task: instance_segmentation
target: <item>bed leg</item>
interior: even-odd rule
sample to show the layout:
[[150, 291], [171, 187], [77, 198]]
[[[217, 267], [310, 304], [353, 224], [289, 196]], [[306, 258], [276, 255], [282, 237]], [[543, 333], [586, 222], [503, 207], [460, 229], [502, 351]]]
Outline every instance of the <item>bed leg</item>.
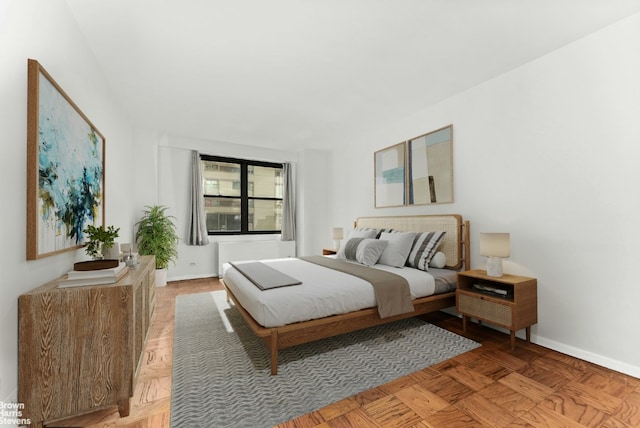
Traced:
[[278, 332], [274, 328], [271, 332], [270, 352], [271, 354], [271, 375], [277, 375], [278, 365]]

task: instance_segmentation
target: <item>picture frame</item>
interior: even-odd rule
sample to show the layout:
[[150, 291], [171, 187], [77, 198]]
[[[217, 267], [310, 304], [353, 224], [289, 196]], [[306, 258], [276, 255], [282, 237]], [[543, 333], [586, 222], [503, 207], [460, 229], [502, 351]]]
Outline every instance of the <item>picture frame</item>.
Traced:
[[84, 244], [83, 232], [88, 224], [104, 226], [105, 200], [105, 138], [37, 60], [28, 59], [27, 142], [27, 260], [34, 260], [81, 248]]
[[375, 208], [401, 206], [406, 205], [406, 142], [402, 142], [375, 152], [374, 155], [374, 185], [375, 191], [374, 204]]
[[431, 204], [452, 203], [454, 194], [453, 177], [453, 125], [449, 125], [408, 140], [408, 164], [407, 181], [408, 205], [424, 205]]

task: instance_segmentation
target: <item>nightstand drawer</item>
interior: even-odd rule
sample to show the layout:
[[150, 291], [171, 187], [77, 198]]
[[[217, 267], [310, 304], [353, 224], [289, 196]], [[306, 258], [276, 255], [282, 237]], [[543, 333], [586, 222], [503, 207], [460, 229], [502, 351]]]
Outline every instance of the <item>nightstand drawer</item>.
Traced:
[[479, 296], [471, 296], [460, 293], [458, 295], [458, 311], [468, 316], [473, 317], [480, 318], [487, 321], [507, 326], [512, 326], [512, 310], [510, 306], [481, 299]]

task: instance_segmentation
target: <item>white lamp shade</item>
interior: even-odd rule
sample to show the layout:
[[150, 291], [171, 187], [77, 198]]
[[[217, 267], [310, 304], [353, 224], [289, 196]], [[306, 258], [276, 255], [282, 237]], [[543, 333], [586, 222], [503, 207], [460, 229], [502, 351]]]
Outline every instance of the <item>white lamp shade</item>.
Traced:
[[343, 232], [344, 234], [343, 228], [339, 227], [335, 227], [331, 229], [331, 235], [333, 240], [339, 240], [343, 239]]
[[480, 255], [490, 257], [500, 257], [502, 258], [510, 256], [510, 233], [480, 233], [480, 238], [479, 242], [480, 248]]

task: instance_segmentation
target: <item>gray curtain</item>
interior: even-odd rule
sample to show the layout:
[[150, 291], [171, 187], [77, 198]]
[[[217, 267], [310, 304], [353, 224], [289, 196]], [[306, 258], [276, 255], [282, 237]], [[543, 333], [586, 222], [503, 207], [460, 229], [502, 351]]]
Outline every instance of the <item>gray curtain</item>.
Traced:
[[295, 195], [293, 187], [292, 168], [290, 163], [283, 163], [283, 198], [282, 215], [281, 236], [281, 240], [286, 241], [293, 241], [296, 239], [295, 232], [295, 203], [294, 199]]
[[200, 156], [197, 151], [192, 151], [192, 169], [191, 192], [191, 205], [190, 209], [191, 213], [188, 240], [187, 244], [193, 246], [203, 246], [209, 244], [208, 235], [206, 225], [206, 216], [204, 210], [204, 203], [202, 181]]

